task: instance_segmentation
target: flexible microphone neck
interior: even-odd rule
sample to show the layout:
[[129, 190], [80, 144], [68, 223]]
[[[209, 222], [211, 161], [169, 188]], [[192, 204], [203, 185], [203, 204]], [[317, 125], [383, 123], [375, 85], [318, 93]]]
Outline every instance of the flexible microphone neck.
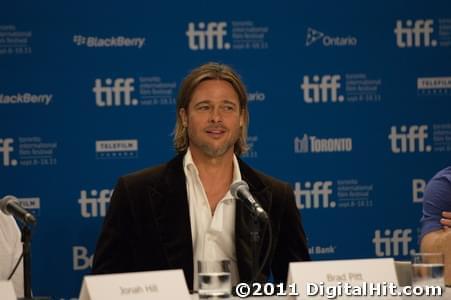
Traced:
[[269, 220], [268, 216], [266, 212], [262, 207], [259, 202], [256, 201], [250, 192], [248, 184], [244, 181], [237, 181], [232, 184], [230, 190], [234, 198], [242, 200], [249, 207], [256, 216], [265, 221]]
[[22, 222], [29, 225], [35, 225], [36, 223], [36, 219], [33, 214], [32, 214], [22, 207], [20, 203], [16, 197], [8, 195], [4, 197], [4, 198], [0, 200], [0, 209], [4, 214], [8, 215], [12, 215], [18, 219]]

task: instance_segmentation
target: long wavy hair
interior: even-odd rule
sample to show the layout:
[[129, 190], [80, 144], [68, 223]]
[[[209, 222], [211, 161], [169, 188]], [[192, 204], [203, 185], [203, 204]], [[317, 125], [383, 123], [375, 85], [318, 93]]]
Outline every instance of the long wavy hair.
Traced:
[[234, 146], [234, 153], [237, 155], [244, 153], [248, 150], [247, 139], [247, 135], [249, 119], [249, 115], [247, 107], [247, 101], [248, 103], [246, 88], [240, 77], [230, 66], [214, 62], [210, 62], [202, 65], [191, 71], [184, 79], [181, 84], [177, 98], [176, 111], [176, 122], [174, 130], [174, 136], [173, 141], [175, 149], [179, 153], [185, 153], [189, 145], [189, 139], [187, 129], [183, 124], [180, 114], [182, 108], [188, 111], [188, 107], [195, 90], [200, 83], [207, 80], [223, 80], [230, 83], [239, 97], [240, 109], [240, 113], [244, 115], [244, 120], [239, 137]]

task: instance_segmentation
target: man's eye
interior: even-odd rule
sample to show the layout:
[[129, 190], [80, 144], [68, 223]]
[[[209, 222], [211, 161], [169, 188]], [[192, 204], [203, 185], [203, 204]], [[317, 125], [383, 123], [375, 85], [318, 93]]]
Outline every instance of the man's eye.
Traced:
[[224, 105], [224, 110], [227, 111], [233, 111], [234, 109], [234, 107], [230, 105], [226, 105], [225, 107]]
[[199, 108], [197, 109], [202, 110], [208, 110], [209, 108], [209, 106], [207, 105], [202, 105], [197, 107]]

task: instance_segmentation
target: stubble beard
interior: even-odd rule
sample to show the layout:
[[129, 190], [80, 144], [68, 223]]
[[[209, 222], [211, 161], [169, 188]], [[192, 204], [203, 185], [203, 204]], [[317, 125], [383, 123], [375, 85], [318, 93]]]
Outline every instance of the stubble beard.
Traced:
[[215, 158], [222, 157], [230, 148], [234, 148], [235, 144], [239, 139], [240, 134], [241, 134], [240, 130], [239, 130], [232, 139], [227, 142], [218, 148], [215, 148], [211, 146], [207, 143], [197, 143], [192, 140], [189, 142], [191, 143], [198, 147], [205, 155], [211, 158]]

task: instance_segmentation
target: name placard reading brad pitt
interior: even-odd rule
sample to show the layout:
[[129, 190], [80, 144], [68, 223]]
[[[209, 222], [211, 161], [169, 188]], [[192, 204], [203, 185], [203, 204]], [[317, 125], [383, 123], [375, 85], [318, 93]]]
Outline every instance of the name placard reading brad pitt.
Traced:
[[359, 297], [362, 299], [382, 299], [394, 299], [388, 292], [389, 286], [398, 284], [393, 258], [381, 258], [376, 259], [339, 260], [331, 261], [305, 262], [290, 263], [289, 270], [288, 283], [296, 283], [299, 293], [298, 299], [355, 299]]
[[182, 270], [169, 270], [167, 271], [158, 271], [100, 275], [90, 275], [84, 277], [83, 284], [80, 293], [79, 300], [102, 300], [106, 299], [113, 300], [117, 299], [126, 300], [155, 300], [172, 299], [189, 300], [191, 299], [188, 291]]

